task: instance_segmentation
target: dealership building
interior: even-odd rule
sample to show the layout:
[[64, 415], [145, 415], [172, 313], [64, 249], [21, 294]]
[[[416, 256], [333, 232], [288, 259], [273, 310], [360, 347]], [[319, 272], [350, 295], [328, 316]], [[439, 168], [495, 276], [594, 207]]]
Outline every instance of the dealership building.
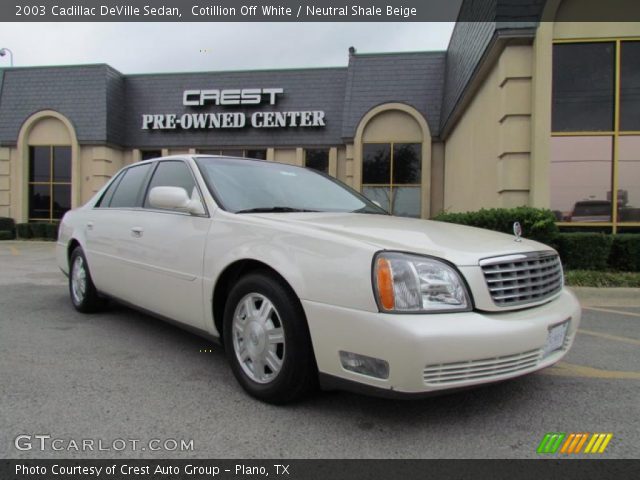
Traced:
[[[155, 156], [200, 153], [250, 157], [311, 167], [328, 173], [360, 191], [394, 214], [428, 218], [442, 211], [467, 211], [495, 207], [535, 206], [553, 209], [560, 225], [568, 227], [600, 227], [604, 231], [636, 231], [640, 229], [640, 22], [571, 22], [584, 3], [580, 0], [533, 2], [549, 21], [528, 20], [532, 10], [510, 6], [508, 22], [501, 17], [500, 6], [508, 1], [496, 0], [487, 15], [493, 21], [456, 23], [447, 51], [365, 54], [350, 48], [346, 67], [190, 73], [124, 74], [107, 65], [0, 68], [0, 215], [20, 221], [57, 221], [67, 209], [82, 205], [123, 166]], [[477, 7], [480, 3], [464, 0], [460, 12]]]

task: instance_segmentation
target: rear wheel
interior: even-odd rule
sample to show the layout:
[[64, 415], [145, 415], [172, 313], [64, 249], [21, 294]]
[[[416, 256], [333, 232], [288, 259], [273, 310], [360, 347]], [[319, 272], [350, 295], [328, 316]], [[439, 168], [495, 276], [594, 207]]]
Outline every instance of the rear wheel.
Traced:
[[266, 402], [279, 404], [297, 400], [309, 392], [317, 382], [317, 372], [305, 316], [299, 301], [291, 290], [278, 279], [267, 273], [260, 272], [247, 275], [234, 286], [229, 295], [224, 314], [224, 340], [226, 353], [234, 374], [241, 385], [249, 394]]
[[103, 300], [99, 297], [92, 280], [86, 259], [81, 247], [76, 247], [71, 254], [69, 263], [70, 267], [69, 276], [69, 290], [72, 303], [75, 309], [83, 313], [89, 313], [97, 311], [103, 306]]

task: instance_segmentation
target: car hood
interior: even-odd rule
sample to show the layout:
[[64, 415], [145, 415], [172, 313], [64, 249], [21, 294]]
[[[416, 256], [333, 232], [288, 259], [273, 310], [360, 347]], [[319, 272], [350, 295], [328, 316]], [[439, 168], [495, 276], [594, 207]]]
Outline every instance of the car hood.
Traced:
[[344, 213], [317, 213], [291, 213], [257, 214], [251, 215], [291, 228], [315, 229], [367, 243], [378, 248], [388, 250], [397, 250], [429, 255], [445, 259], [459, 266], [468, 266], [477, 265], [480, 259], [494, 256], [553, 249], [543, 244], [529, 240], [516, 241], [514, 236], [483, 229], [441, 222], [383, 215]]

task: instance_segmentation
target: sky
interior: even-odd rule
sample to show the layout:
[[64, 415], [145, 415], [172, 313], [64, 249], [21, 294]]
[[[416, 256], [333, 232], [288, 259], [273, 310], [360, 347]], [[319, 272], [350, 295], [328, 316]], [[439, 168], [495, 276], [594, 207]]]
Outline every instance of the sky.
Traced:
[[[14, 66], [57, 65], [96, 63], [106, 63], [126, 74], [135, 73], [233, 70], [309, 67], [344, 66], [348, 63], [348, 48], [353, 45], [359, 53], [436, 50], [446, 50], [455, 23], [406, 23], [30, 23], [0, 23], [0, 48], [7, 47], [14, 53]], [[0, 59], [0, 68], [9, 66], [8, 55]]]

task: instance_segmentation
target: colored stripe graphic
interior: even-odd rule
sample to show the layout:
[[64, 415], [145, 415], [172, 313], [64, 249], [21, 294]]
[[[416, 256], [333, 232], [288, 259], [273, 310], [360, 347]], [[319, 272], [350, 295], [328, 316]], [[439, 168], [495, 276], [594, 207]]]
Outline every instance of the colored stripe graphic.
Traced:
[[559, 453], [568, 454], [580, 453], [581, 450], [589, 435], [588, 433], [571, 433], [567, 438]]
[[[567, 454], [577, 454], [581, 453], [592, 454], [603, 454], [614, 435], [611, 433], [573, 433], [551, 432], [545, 434], [537, 449], [537, 454], [552, 454], [556, 453]], [[583, 452], [585, 444], [586, 446]]]
[[565, 437], [567, 433], [560, 433], [552, 432], [546, 434], [543, 438], [538, 447], [537, 453], [542, 454], [551, 454], [556, 453], [562, 441]]
[[594, 433], [591, 438], [586, 448], [584, 453], [600, 453], [598, 454], [604, 453], [609, 443], [613, 436], [613, 433]]

